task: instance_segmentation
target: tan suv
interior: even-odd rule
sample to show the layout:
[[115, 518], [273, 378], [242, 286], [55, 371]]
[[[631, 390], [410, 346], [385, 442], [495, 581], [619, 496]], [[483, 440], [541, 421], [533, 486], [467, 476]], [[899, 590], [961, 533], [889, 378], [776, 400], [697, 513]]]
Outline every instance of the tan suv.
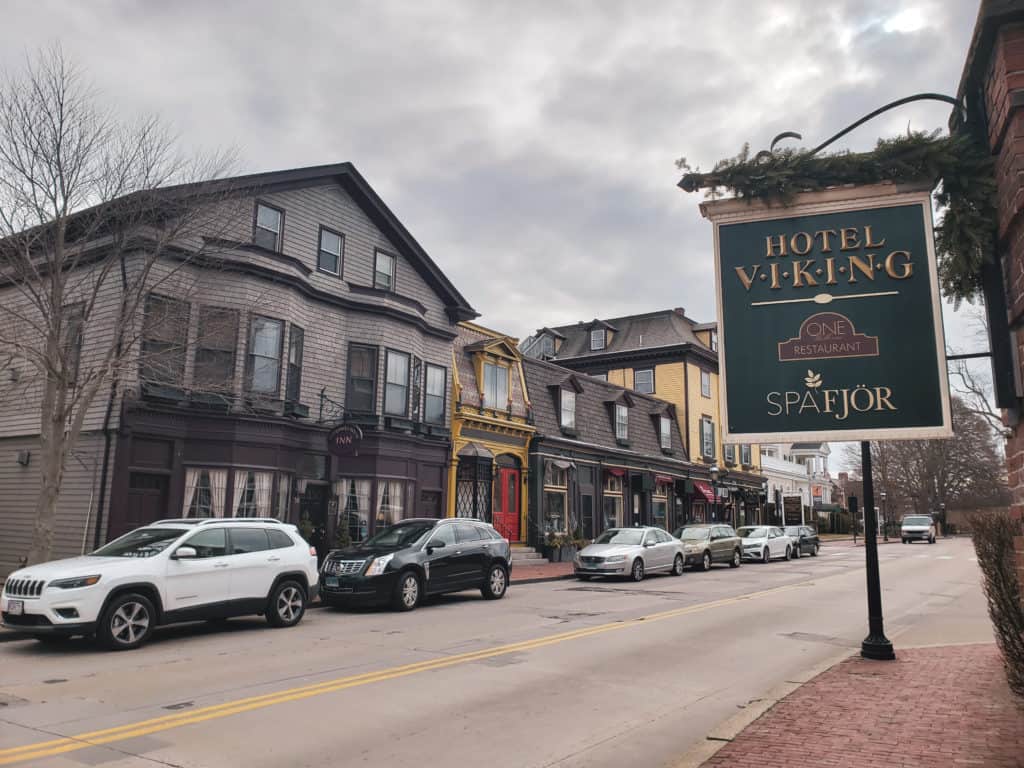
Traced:
[[710, 523], [685, 526], [676, 530], [673, 535], [682, 541], [686, 566], [696, 566], [705, 571], [709, 570], [714, 563], [728, 563], [730, 567], [736, 568], [740, 566], [742, 559], [741, 539], [730, 525]]

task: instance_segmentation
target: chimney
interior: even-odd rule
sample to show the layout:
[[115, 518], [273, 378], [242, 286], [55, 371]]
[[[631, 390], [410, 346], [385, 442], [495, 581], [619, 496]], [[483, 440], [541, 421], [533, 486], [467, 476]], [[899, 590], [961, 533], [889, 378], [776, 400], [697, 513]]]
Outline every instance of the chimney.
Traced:
[[685, 317], [685, 309], [681, 307], [678, 307], [673, 310], [675, 314], [681, 317]]

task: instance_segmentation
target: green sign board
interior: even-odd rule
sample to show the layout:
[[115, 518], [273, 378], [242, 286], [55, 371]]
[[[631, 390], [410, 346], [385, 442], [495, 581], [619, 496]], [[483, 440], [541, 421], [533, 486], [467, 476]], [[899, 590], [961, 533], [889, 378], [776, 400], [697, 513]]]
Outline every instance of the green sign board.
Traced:
[[950, 436], [949, 400], [929, 192], [898, 192], [895, 187], [866, 187], [809, 194], [788, 207], [772, 207], [733, 200], [704, 203], [702, 209], [715, 225], [723, 437], [727, 442], [766, 442], [790, 440], [850, 440], [934, 438]]

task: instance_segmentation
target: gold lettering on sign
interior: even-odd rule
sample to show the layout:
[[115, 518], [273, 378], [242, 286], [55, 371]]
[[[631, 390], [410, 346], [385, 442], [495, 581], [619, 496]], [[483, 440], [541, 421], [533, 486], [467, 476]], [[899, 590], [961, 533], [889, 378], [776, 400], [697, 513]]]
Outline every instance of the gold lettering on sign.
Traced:
[[[911, 276], [913, 272], [913, 266], [909, 251], [894, 251], [885, 258], [885, 270], [889, 277], [896, 279], [905, 279]], [[897, 257], [902, 257], [902, 262], [899, 266], [898, 272], [896, 261]]]
[[[792, 236], [790, 244], [794, 255], [803, 256], [808, 254], [813, 249], [813, 239], [809, 233], [803, 232], [799, 232]], [[802, 245], [799, 244], [802, 237]]]
[[841, 251], [857, 250], [861, 247], [858, 238], [858, 231], [856, 227], [845, 227], [840, 230]]
[[[785, 235], [778, 235], [776, 239], [770, 236], [766, 237], [766, 245], [767, 247], [766, 258], [770, 258], [776, 255], [783, 256], [787, 255], [786, 246], [786, 240]], [[779, 250], [778, 254], [774, 253], [775, 247], [777, 246]]]

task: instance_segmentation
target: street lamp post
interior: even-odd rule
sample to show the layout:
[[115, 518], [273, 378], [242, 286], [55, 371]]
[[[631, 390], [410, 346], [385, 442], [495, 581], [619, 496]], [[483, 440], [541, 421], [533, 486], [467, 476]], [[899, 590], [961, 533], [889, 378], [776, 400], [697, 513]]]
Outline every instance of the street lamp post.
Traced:
[[712, 514], [716, 522], [719, 514], [719, 500], [717, 490], [717, 484], [720, 474], [720, 470], [717, 464], [713, 464], [709, 471], [712, 483], [714, 502]]
[[879, 491], [879, 496], [882, 507], [882, 514], [883, 536], [884, 541], [888, 542], [888, 519], [886, 505], [887, 492], [884, 490]]
[[945, 536], [946, 524], [946, 505], [943, 501], [939, 505], [939, 518], [941, 525], [941, 535]]

